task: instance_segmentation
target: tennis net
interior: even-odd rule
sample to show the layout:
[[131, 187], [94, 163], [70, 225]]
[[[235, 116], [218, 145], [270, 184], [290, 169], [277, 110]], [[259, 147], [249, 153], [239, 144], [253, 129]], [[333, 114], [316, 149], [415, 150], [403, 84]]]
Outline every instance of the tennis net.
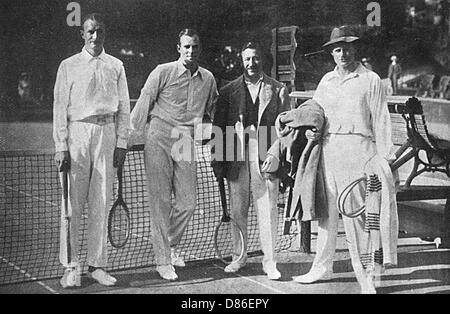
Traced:
[[[62, 276], [64, 270], [59, 261], [59, 242], [61, 191], [58, 173], [53, 160], [53, 154], [29, 152], [12, 153], [0, 152], [0, 285], [53, 278]], [[136, 146], [128, 152], [124, 168], [123, 196], [131, 212], [131, 236], [124, 248], [116, 249], [108, 245], [109, 257], [108, 270], [112, 271], [151, 266], [155, 264], [151, 238], [149, 206], [146, 195], [143, 146]], [[213, 242], [214, 228], [219, 222], [222, 214], [218, 184], [210, 166], [210, 145], [196, 145], [197, 154], [199, 159], [197, 170], [198, 179], [197, 188], [197, 207], [179, 246], [181, 254], [186, 261], [199, 261], [216, 259]], [[279, 194], [279, 219], [277, 251], [287, 250], [298, 238], [296, 229], [290, 235], [283, 235], [283, 206], [285, 195]], [[248, 226], [249, 253], [260, 254], [259, 237], [255, 212], [251, 204]], [[84, 212], [80, 228], [81, 242], [79, 255], [84, 273], [87, 269], [86, 261], [87, 249], [87, 211]], [[115, 183], [112, 204], [116, 197], [118, 183]]]

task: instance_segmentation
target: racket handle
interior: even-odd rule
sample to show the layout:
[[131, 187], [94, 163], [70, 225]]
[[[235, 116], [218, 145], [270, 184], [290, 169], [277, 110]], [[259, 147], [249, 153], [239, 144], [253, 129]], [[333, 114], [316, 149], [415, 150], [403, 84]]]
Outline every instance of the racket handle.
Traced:
[[59, 166], [59, 172], [68, 172], [70, 167], [70, 164], [68, 160], [63, 160]]
[[62, 173], [62, 177], [63, 193], [64, 206], [65, 206], [66, 213], [67, 215], [68, 199], [68, 172], [64, 170]]
[[228, 215], [227, 208], [227, 204], [225, 186], [224, 180], [225, 179], [222, 178], [218, 179], [219, 189], [222, 207], [223, 216], [222, 217], [222, 222], [229, 222], [230, 220], [230, 216]]
[[61, 176], [63, 195], [63, 204], [64, 215], [66, 227], [66, 252], [67, 264], [70, 265], [71, 263], [71, 231], [70, 233], [71, 225], [71, 218], [69, 213], [68, 204], [68, 167], [63, 167], [63, 165], [61, 165], [61, 172], [62, 170]]
[[122, 198], [122, 188], [123, 170], [123, 166], [119, 166], [117, 169], [118, 187], [118, 197], [121, 198]]

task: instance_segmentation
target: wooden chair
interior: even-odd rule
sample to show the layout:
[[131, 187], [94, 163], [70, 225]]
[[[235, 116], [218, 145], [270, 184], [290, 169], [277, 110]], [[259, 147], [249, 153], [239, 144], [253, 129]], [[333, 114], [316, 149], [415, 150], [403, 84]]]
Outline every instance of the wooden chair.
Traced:
[[[392, 118], [393, 113], [401, 114], [406, 123], [407, 140], [397, 152], [396, 155], [401, 156], [406, 150], [411, 149], [408, 153], [395, 162], [402, 163], [414, 157], [414, 165], [404, 185], [406, 189], [409, 188], [414, 178], [425, 172], [434, 172], [436, 171], [444, 173], [450, 178], [450, 141], [439, 139], [429, 133], [427, 128], [422, 106], [420, 102], [417, 98], [413, 97], [407, 100], [406, 104], [389, 104], [389, 109]], [[402, 136], [393, 132], [394, 138]]]
[[[272, 29], [272, 41], [271, 52], [273, 59], [273, 63], [271, 71], [271, 76], [277, 80], [286, 84], [290, 92], [295, 91], [296, 89], [295, 84], [296, 72], [296, 68], [294, 60], [297, 44], [296, 35], [299, 29], [297, 26], [289, 26]], [[294, 102], [290, 105], [294, 106]]]

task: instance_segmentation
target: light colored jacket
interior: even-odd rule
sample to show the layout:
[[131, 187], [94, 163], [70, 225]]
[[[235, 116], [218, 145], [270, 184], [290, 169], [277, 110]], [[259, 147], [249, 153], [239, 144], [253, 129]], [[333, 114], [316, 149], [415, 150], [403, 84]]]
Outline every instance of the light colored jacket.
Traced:
[[316, 129], [318, 133], [321, 133], [325, 122], [325, 116], [323, 108], [313, 100], [308, 100], [297, 108], [280, 114], [277, 119], [277, 130], [279, 138], [271, 147], [267, 154], [279, 159], [281, 165], [288, 165], [288, 175], [295, 181], [289, 193], [292, 193], [292, 200], [289, 211], [292, 215], [299, 206], [299, 219], [303, 221], [308, 221], [317, 219], [326, 215], [327, 201], [325, 189], [323, 173], [320, 166], [320, 162], [322, 147], [320, 140], [311, 142], [310, 146], [307, 145], [307, 139], [305, 136], [305, 130], [312, 128]]

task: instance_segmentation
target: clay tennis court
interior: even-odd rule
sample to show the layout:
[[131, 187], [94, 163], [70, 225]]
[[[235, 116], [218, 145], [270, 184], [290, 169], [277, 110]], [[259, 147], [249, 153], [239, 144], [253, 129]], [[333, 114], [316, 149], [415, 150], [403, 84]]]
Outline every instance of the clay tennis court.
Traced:
[[[206, 234], [192, 241], [193, 235], [198, 232], [194, 224], [184, 238], [186, 247], [197, 248], [197, 254], [191, 248], [185, 257], [188, 262], [186, 267], [178, 270], [179, 280], [175, 282], [166, 282], [160, 278], [148, 259], [152, 256], [149, 230], [135, 229], [134, 237], [139, 245], [131, 239], [129, 248], [119, 251], [110, 251], [111, 262], [120, 266], [111, 272], [118, 278], [118, 284], [114, 287], [104, 287], [84, 277], [81, 288], [64, 290], [59, 284], [59, 279], [62, 269], [58, 263], [58, 242], [49, 242], [45, 239], [58, 234], [58, 230], [53, 230], [50, 235], [44, 232], [22, 233], [5, 240], [10, 246], [2, 248], [0, 264], [0, 275], [10, 274], [22, 279], [0, 285], [0, 293], [13, 293], [84, 294], [96, 293], [107, 294], [238, 294], [262, 294], [359, 293], [359, 286], [353, 273], [345, 241], [342, 225], [340, 227], [333, 280], [307, 285], [301, 285], [294, 282], [291, 277], [305, 273], [309, 270], [314, 256], [317, 225], [312, 223], [312, 254], [300, 253], [297, 237], [284, 239], [278, 250], [279, 269], [282, 274], [281, 281], [269, 281], [261, 270], [261, 256], [258, 250], [257, 234], [253, 234], [253, 253], [246, 267], [236, 274], [227, 274], [223, 272], [224, 264], [215, 258], [211, 245], [212, 235]], [[437, 248], [433, 240], [441, 235], [444, 201], [411, 202], [399, 204], [401, 238], [399, 242], [399, 267], [388, 269], [382, 276], [377, 292], [382, 294], [389, 293], [409, 293], [413, 294], [450, 292], [450, 250], [441, 247]], [[12, 189], [3, 182], [1, 192], [15, 198], [20, 198], [26, 205], [21, 216], [10, 228], [19, 228], [23, 224], [29, 222], [38, 231], [45, 230], [45, 225], [58, 225], [58, 221], [51, 220], [55, 211], [58, 212], [58, 198], [49, 202], [45, 194], [37, 188], [30, 193]], [[22, 150], [25, 146], [30, 150], [42, 149], [51, 144], [51, 126], [43, 124], [2, 125], [2, 150]], [[218, 203], [203, 200], [203, 212], [196, 213], [203, 223], [215, 225], [220, 217]], [[448, 184], [448, 179], [443, 176], [425, 175], [418, 179], [417, 184]], [[24, 249], [21, 258], [30, 261], [26, 266], [13, 262], [18, 256], [6, 256], [5, 252], [12, 251], [22, 245]], [[45, 208], [54, 213], [48, 216], [45, 212], [33, 213], [36, 207]], [[3, 204], [2, 211], [6, 212], [19, 208], [7, 208]], [[144, 219], [146, 214], [142, 212], [141, 216], [135, 217], [137, 221]], [[35, 269], [43, 273], [41, 277], [36, 274]], [[424, 238], [431, 241], [424, 241], [418, 237]]]
[[[58, 279], [45, 280], [20, 284], [14, 284], [0, 287], [0, 293], [27, 294], [31, 293], [50, 294], [184, 294], [322, 294], [359, 294], [359, 286], [353, 274], [348, 252], [345, 245], [345, 238], [341, 230], [339, 237], [333, 279], [326, 282], [320, 282], [309, 285], [301, 285], [292, 281], [290, 277], [308, 272], [314, 255], [296, 252], [294, 248], [290, 251], [278, 253], [279, 269], [283, 278], [279, 281], [269, 281], [261, 269], [260, 256], [250, 258], [246, 267], [236, 274], [224, 274], [222, 263], [212, 261], [187, 263], [186, 267], [178, 270], [179, 280], [175, 282], [168, 282], [161, 279], [156, 272], [153, 267], [136, 269], [131, 271], [118, 271], [114, 273], [118, 280], [117, 286], [106, 288], [84, 277], [82, 281], [82, 287], [77, 289], [62, 289]], [[381, 284], [377, 289], [377, 294], [401, 294], [450, 293], [450, 251], [446, 249], [437, 249], [433, 244], [425, 244], [417, 238], [400, 239], [398, 267], [386, 271], [382, 276]], [[315, 241], [313, 240], [312, 245], [314, 250]], [[401, 211], [409, 209], [402, 207]]]

